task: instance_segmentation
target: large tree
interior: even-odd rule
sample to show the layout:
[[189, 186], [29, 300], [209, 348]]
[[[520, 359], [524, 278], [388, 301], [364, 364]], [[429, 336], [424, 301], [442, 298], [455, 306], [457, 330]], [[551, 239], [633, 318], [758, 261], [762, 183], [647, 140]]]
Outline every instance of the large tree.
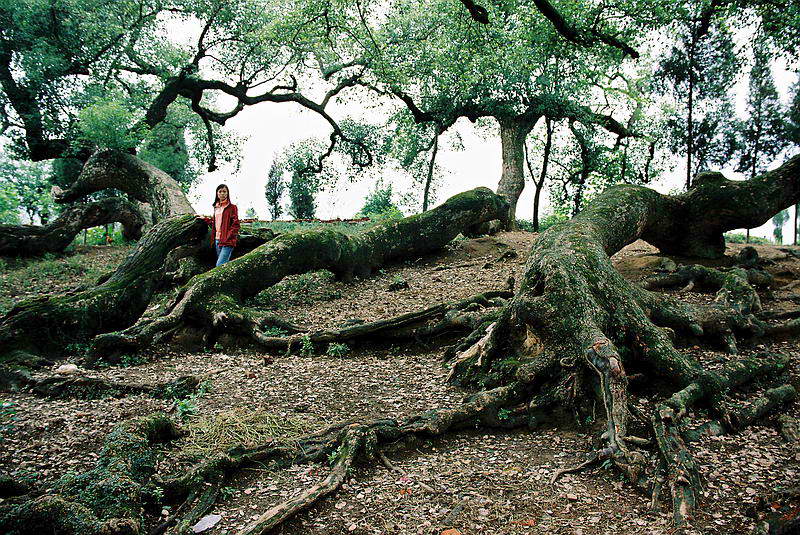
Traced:
[[[592, 414], [598, 401], [608, 423], [600, 445], [584, 466], [607, 460], [635, 485], [658, 498], [662, 482], [667, 486], [677, 524], [685, 522], [697, 504], [701, 476], [686, 443], [697, 435], [682, 430], [695, 404], [706, 403], [717, 418], [700, 430], [708, 435], [738, 429], [796, 395], [791, 384], [770, 389], [751, 406], [728, 407], [725, 398], [732, 388], [786, 368], [782, 357], [745, 357], [713, 370], [675, 347], [680, 343], [717, 345], [731, 352], [749, 341], [799, 331], [797, 320], [775, 326], [759, 318], [760, 302], [754, 286], [770, 278], [749, 263], [727, 271], [691, 265], [637, 284], [626, 281], [612, 266], [610, 256], [637, 239], [644, 239], [665, 253], [711, 258], [724, 255], [723, 231], [760, 224], [800, 199], [800, 156], [747, 182], [731, 182], [719, 173], [700, 173], [685, 194], [671, 196], [629, 183], [601, 192], [571, 220], [544, 231], [534, 242], [517, 291], [488, 292], [459, 302], [442, 303], [392, 318], [329, 330], [308, 330], [250, 306], [246, 300], [291, 274], [327, 268], [343, 279], [366, 275], [390, 260], [418, 257], [443, 247], [458, 234], [476, 232], [485, 221], [510, 218], [508, 202], [484, 188], [466, 192], [425, 213], [383, 223], [352, 236], [328, 228], [291, 234], [243, 233], [238, 258], [214, 270], [203, 264], [208, 231], [172, 177], [124, 151], [103, 151], [90, 158], [76, 182], [59, 196], [66, 201], [110, 187], [151, 203], [157, 222], [116, 270], [82, 291], [19, 303], [0, 320], [0, 360], [27, 366], [63, 356], [70, 342], [92, 343], [87, 362], [113, 362], [127, 353], [173, 339], [175, 333], [197, 330], [206, 346], [229, 337], [261, 347], [291, 351], [299, 345], [377, 337], [418, 340], [452, 331], [467, 335], [447, 354], [452, 360], [452, 382], [475, 389], [462, 403], [402, 418], [340, 423], [289, 445], [269, 443], [252, 448], [236, 447], [203, 460], [171, 479], [157, 477], [156, 442], [175, 438], [175, 428], [163, 416], [127, 422], [111, 433], [95, 468], [65, 480], [56, 493], [26, 496], [0, 506], [0, 529], [14, 533], [52, 532], [106, 534], [138, 533], [144, 505], [171, 499], [177, 512], [154, 530], [160, 533], [174, 525], [184, 533], [213, 505], [234, 472], [250, 464], [331, 461], [331, 474], [307, 491], [265, 512], [243, 531], [249, 535], [265, 533], [315, 501], [336, 491], [357, 459], [373, 459], [384, 445], [411, 436], [429, 437], [465, 427], [538, 427], [562, 407], [580, 416]], [[569, 22], [578, 9], [561, 12], [544, 0], [536, 0], [536, 13], [578, 49], [593, 47], [626, 48], [601, 22], [586, 27]], [[633, 427], [628, 398], [633, 369], [660, 400], [652, 414], [639, 416], [639, 431]], [[692, 283], [718, 293], [713, 304], [687, 304], [656, 290]], [[467, 0], [461, 6], [479, 25], [503, 15]], [[562, 110], [595, 113], [556, 98], [558, 107], [542, 95], [526, 103], [548, 104], [560, 120], [570, 116]], [[192, 88], [206, 86], [190, 73], [174, 85], [196, 98]], [[197, 258], [194, 272], [182, 271], [181, 261]], [[243, 107], [251, 97], [234, 88], [233, 95]], [[152, 302], [161, 292], [161, 306]], [[358, 3], [354, 11], [365, 18]]]

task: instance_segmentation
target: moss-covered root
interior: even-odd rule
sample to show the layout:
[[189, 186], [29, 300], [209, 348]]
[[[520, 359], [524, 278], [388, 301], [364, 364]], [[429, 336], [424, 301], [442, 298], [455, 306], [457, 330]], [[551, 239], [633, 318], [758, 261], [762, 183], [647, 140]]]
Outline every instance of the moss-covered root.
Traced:
[[344, 279], [367, 274], [388, 262], [402, 258], [413, 258], [439, 250], [459, 234], [486, 221], [500, 218], [508, 210], [505, 201], [486, 188], [478, 188], [454, 196], [438, 207], [425, 213], [379, 224], [359, 234], [351, 235], [332, 229], [314, 230], [281, 235], [237, 259], [193, 278], [181, 290], [180, 297], [168, 315], [134, 326], [120, 337], [109, 337], [96, 343], [105, 351], [114, 351], [114, 343], [143, 345], [186, 321], [192, 322], [208, 330], [226, 324], [252, 327], [254, 323], [251, 313], [242, 306], [244, 301], [290, 275], [327, 268]]
[[81, 474], [64, 476], [55, 487], [56, 494], [48, 495], [11, 507], [0, 516], [0, 532], [10, 535], [39, 535], [43, 533], [58, 533], [64, 535], [140, 534], [143, 507], [149, 492], [152, 496], [155, 489], [150, 480], [155, 472], [157, 456], [153, 444], [177, 438], [178, 434], [173, 422], [164, 414], [155, 414], [126, 422], [116, 427], [107, 438], [95, 468]]
[[6, 390], [10, 391], [24, 389], [35, 395], [55, 399], [93, 399], [120, 398], [130, 395], [143, 394], [159, 399], [185, 398], [195, 392], [203, 379], [193, 376], [183, 376], [171, 381], [154, 385], [128, 383], [111, 381], [102, 378], [81, 376], [59, 376], [35, 377], [28, 374], [14, 370], [4, 371], [4, 384], [0, 386], [0, 391]]
[[194, 216], [186, 215], [169, 219], [152, 228], [142, 239], [134, 250], [112, 274], [100, 284], [83, 291], [25, 301], [12, 308], [0, 321], [0, 363], [15, 350], [51, 357], [62, 357], [69, 343], [84, 343], [97, 334], [127, 327], [135, 322], [147, 307], [162, 278], [165, 258], [174, 248], [203, 238], [207, 232], [207, 224]]
[[769, 284], [771, 277], [760, 270], [737, 268], [725, 271], [700, 265], [680, 266], [675, 272], [664, 274], [656, 274], [646, 279], [641, 283], [645, 289], [652, 290], [681, 287], [686, 290], [694, 289], [702, 291], [712, 291], [717, 293], [715, 302], [733, 309], [740, 313], [745, 314], [758, 313], [761, 309], [760, 299], [753, 285], [763, 286]]

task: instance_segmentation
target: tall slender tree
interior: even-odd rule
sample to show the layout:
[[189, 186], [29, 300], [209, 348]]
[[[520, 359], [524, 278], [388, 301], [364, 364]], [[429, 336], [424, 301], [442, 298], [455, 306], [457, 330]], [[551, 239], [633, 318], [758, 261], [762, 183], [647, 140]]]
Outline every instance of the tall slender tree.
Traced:
[[672, 25], [677, 36], [674, 44], [662, 59], [656, 74], [656, 89], [673, 97], [675, 101], [675, 109], [670, 122], [672, 150], [683, 154], [686, 161], [686, 189], [691, 187], [692, 177], [709, 165], [725, 163], [731, 156], [731, 146], [726, 127], [733, 119], [734, 115], [730, 92], [739, 70], [739, 63], [735, 52], [732, 34], [724, 19], [715, 16], [713, 7], [702, 0], [691, 0], [676, 5], [676, 18]]
[[[747, 102], [748, 117], [740, 126], [741, 147], [736, 170], [745, 173], [750, 180], [766, 170], [766, 166], [773, 162], [775, 158], [787, 145], [785, 113], [777, 92], [771, 70], [771, 55], [766, 41], [762, 38], [756, 40], [753, 50], [754, 62], [750, 74]], [[747, 229], [747, 240], [749, 243], [750, 229]]]

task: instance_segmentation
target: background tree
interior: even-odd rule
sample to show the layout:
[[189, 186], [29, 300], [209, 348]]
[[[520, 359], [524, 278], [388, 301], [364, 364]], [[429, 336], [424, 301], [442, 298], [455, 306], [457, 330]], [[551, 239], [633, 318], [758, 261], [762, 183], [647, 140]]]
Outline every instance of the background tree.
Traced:
[[669, 52], [662, 58], [656, 74], [656, 89], [673, 97], [675, 105], [669, 122], [671, 150], [684, 154], [686, 161], [686, 188], [690, 188], [692, 177], [709, 165], [724, 164], [731, 156], [731, 139], [725, 127], [731, 123], [734, 114], [729, 92], [739, 70], [739, 61], [735, 52], [732, 35], [724, 19], [707, 10], [708, 6], [703, 0], [692, 0], [674, 5], [676, 16], [671, 26], [677, 37]]
[[[767, 165], [771, 164], [788, 144], [785, 113], [776, 89], [771, 70], [771, 57], [767, 44], [762, 37], [755, 41], [753, 64], [750, 74], [747, 102], [747, 119], [741, 123], [739, 132], [741, 148], [736, 170], [744, 173], [751, 179], [766, 170]], [[746, 241], [749, 242], [750, 229], [746, 229]]]
[[282, 215], [283, 211], [281, 202], [286, 185], [284, 179], [283, 170], [284, 166], [279, 160], [275, 159], [270, 168], [265, 188], [265, 195], [269, 212], [272, 220], [276, 220]]
[[355, 217], [388, 218], [403, 217], [403, 213], [392, 200], [393, 189], [391, 182], [385, 186], [379, 183], [365, 197], [364, 204]]
[[790, 217], [787, 209], [781, 211], [772, 218], [772, 222], [774, 227], [773, 231], [773, 235], [777, 244], [783, 244], [783, 227]]
[[24, 210], [30, 223], [36, 223], [47, 224], [53, 214], [53, 200], [50, 192], [51, 186], [49, 180], [50, 171], [48, 165], [34, 162], [2, 159], [0, 163], [0, 182], [6, 185], [5, 189], [12, 196], [6, 199], [15, 198], [18, 203], [18, 207]]

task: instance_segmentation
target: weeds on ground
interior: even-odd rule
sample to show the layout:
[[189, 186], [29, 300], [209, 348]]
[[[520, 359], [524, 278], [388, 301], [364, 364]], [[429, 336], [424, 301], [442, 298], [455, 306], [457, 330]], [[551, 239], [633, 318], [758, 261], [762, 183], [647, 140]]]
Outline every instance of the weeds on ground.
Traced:
[[16, 419], [16, 405], [13, 401], [7, 400], [3, 400], [0, 404], [0, 442], [3, 442], [5, 436], [12, 433], [15, 427], [14, 423]]
[[333, 357], [339, 357], [339, 358], [347, 356], [350, 352], [350, 348], [346, 343], [330, 343], [326, 352], [327, 355]]
[[211, 381], [207, 380], [199, 384], [195, 392], [184, 398], [179, 399], [177, 398], [174, 399], [175, 407], [179, 421], [183, 422], [188, 418], [194, 416], [198, 413], [199, 409], [197, 401], [207, 393], [211, 391]]

